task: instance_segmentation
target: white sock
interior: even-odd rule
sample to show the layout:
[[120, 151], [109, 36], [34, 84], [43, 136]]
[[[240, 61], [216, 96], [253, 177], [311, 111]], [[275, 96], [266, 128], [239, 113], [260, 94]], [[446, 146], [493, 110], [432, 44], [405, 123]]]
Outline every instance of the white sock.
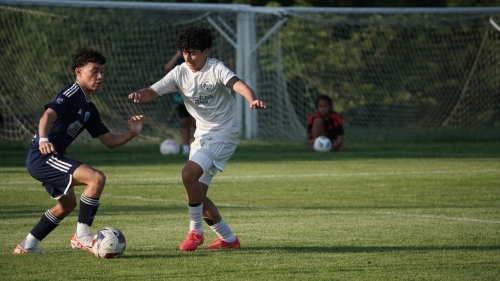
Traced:
[[190, 226], [190, 231], [192, 230], [196, 230], [198, 234], [202, 234], [203, 233], [202, 228], [202, 221], [203, 204], [198, 205], [200, 206], [194, 207], [188, 206], [189, 210]]
[[236, 239], [236, 237], [226, 222], [222, 219], [219, 223], [209, 226], [223, 241], [228, 242], [234, 242]]
[[183, 154], [189, 154], [190, 150], [190, 146], [188, 145], [183, 145]]
[[92, 234], [90, 228], [87, 224], [82, 223], [78, 223], [76, 233], [77, 237], [81, 238], [89, 235], [92, 236]]
[[25, 239], [20, 245], [23, 249], [31, 249], [37, 247], [38, 241], [30, 232], [27, 237]]

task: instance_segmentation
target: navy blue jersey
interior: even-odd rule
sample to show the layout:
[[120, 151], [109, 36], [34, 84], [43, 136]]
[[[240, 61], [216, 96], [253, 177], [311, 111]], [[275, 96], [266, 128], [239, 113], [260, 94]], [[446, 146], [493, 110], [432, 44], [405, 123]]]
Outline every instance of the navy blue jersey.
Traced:
[[[65, 154], [66, 149], [85, 128], [90, 134], [94, 138], [109, 132], [108, 128], [102, 123], [98, 110], [91, 101], [87, 99], [83, 90], [77, 82], [68, 86], [58, 93], [51, 102], [45, 105], [45, 109], [52, 108], [57, 114], [57, 119], [52, 123], [48, 137], [49, 141], [54, 145], [56, 151], [61, 155]], [[38, 150], [39, 136], [37, 132], [30, 146], [30, 150]]]

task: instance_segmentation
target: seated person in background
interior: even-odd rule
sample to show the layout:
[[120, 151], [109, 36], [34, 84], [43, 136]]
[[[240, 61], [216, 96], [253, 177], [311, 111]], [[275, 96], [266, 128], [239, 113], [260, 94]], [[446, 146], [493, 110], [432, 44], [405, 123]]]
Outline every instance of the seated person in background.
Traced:
[[320, 95], [315, 102], [316, 112], [309, 117], [307, 124], [307, 128], [306, 143], [312, 148], [315, 139], [320, 136], [326, 136], [332, 141], [331, 151], [345, 151], [345, 147], [343, 143], [343, 137], [344, 133], [343, 128], [343, 123], [341, 115], [333, 111], [332, 102], [331, 97], [324, 95]]

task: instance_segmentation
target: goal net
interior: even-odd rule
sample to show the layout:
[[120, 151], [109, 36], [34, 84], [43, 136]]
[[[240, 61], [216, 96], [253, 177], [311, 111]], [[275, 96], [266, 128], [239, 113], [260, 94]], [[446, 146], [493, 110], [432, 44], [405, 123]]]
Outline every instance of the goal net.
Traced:
[[[346, 138], [361, 139], [390, 133], [410, 137], [422, 131], [458, 130], [468, 132], [479, 129], [500, 131], [499, 29], [500, 9], [327, 9], [305, 8], [260, 8], [243, 5], [191, 4], [90, 1], [0, 1], [0, 110], [5, 124], [0, 130], [0, 138], [11, 140], [29, 140], [36, 131], [45, 104], [66, 85], [74, 81], [71, 65], [72, 56], [79, 47], [90, 47], [101, 51], [108, 59], [103, 88], [91, 97], [111, 131], [120, 132], [126, 131], [126, 120], [134, 114], [144, 114], [147, 119], [139, 139], [143, 142], [157, 142], [166, 138], [180, 139], [180, 124], [173, 95], [167, 95], [146, 104], [134, 104], [126, 98], [130, 92], [149, 86], [165, 75], [164, 65], [176, 51], [175, 38], [181, 29], [190, 25], [199, 25], [211, 28], [216, 38], [210, 56], [217, 58], [237, 73], [242, 69], [241, 58], [254, 57], [256, 61], [251, 65], [252, 85], [260, 98], [268, 104], [268, 109], [259, 111], [255, 117], [244, 114], [239, 122], [243, 132], [250, 130], [247, 120], [257, 124], [256, 138], [267, 140], [283, 139], [304, 140], [307, 117], [315, 111], [314, 100], [320, 93], [332, 97], [335, 110], [343, 116]], [[256, 35], [249, 49], [251, 53], [241, 53], [241, 16], [243, 12], [250, 15], [252, 30], [245, 31]], [[246, 73], [241, 78], [251, 77]]]

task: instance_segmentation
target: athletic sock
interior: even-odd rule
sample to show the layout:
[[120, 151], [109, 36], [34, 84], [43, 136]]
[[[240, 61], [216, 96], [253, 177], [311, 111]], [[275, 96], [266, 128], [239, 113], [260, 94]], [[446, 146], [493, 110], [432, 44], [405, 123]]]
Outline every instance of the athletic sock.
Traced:
[[80, 223], [77, 224], [76, 236], [79, 238], [83, 238], [81, 237], [92, 235], [90, 228], [87, 224], [78, 222]]
[[29, 233], [27, 237], [24, 239], [22, 243], [20, 243], [20, 247], [24, 249], [31, 249], [37, 247], [39, 240], [30, 233]]
[[[33, 237], [39, 241], [41, 241], [52, 231], [58, 226], [62, 219], [52, 215], [48, 209], [41, 217], [39, 221], [33, 228], [30, 233]], [[28, 235], [24, 242], [27, 248], [32, 248], [32, 245], [37, 246], [34, 240]]]
[[223, 241], [228, 242], [234, 242], [236, 239], [236, 237], [226, 222], [222, 219], [219, 223], [210, 226], [210, 227]]
[[195, 230], [196, 230], [198, 234], [202, 234], [203, 233], [202, 228], [202, 223], [203, 203], [189, 203], [189, 208], [188, 206], [189, 211], [190, 225], [190, 231]]
[[76, 231], [77, 237], [83, 237], [87, 235], [92, 235], [90, 228], [94, 220], [95, 215], [97, 212], [99, 205], [99, 198], [94, 198], [88, 197], [82, 194], [80, 200], [80, 208], [78, 218], [77, 230]]
[[99, 206], [99, 198], [94, 198], [88, 197], [82, 194], [80, 200], [80, 207], [78, 219], [78, 222], [87, 224], [88, 226], [92, 226], [93, 220]]

